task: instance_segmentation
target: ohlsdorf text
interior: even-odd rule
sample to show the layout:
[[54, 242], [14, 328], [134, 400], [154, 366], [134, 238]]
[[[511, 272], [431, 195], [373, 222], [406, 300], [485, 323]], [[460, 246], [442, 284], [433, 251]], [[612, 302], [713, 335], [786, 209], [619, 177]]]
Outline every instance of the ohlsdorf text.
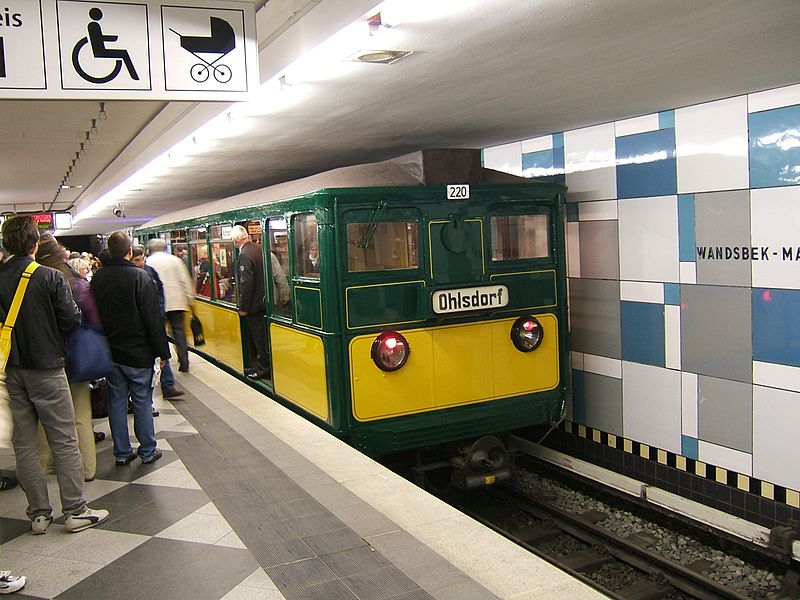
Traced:
[[442, 314], [474, 310], [497, 308], [508, 305], [508, 288], [504, 285], [463, 288], [437, 291], [432, 294], [432, 306], [435, 314]]

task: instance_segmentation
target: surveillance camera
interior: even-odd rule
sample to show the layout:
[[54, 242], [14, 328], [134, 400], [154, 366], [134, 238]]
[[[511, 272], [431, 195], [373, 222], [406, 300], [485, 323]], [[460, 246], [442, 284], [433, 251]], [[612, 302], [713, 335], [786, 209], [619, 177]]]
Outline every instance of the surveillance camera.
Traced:
[[115, 217], [120, 218], [124, 218], [125, 216], [124, 207], [120, 204], [116, 204], [113, 209], [112, 211]]

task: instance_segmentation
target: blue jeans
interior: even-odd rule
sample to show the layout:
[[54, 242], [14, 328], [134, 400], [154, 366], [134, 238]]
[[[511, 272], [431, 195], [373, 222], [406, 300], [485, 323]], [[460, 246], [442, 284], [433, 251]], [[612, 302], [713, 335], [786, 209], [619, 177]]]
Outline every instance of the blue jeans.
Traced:
[[167, 360], [161, 368], [160, 377], [160, 383], [162, 391], [171, 389], [174, 387], [175, 383], [174, 375], [170, 364]]
[[127, 412], [127, 403], [129, 395], [133, 404], [134, 432], [139, 444], [138, 455], [145, 460], [155, 454], [156, 446], [154, 423], [152, 413], [152, 386], [153, 368], [138, 368], [114, 363], [114, 370], [107, 378], [109, 387], [108, 402], [108, 417], [112, 435], [115, 458], [124, 458], [130, 456], [133, 452], [129, 436]]

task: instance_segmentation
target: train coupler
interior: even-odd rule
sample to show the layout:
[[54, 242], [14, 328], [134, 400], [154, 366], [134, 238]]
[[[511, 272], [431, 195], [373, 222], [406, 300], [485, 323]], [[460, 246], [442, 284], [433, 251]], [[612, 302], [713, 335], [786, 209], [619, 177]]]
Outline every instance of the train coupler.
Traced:
[[454, 467], [452, 477], [453, 483], [461, 489], [475, 489], [512, 480], [514, 470], [513, 457], [503, 443], [496, 436], [484, 436], [475, 441], [469, 449], [464, 449], [460, 455], [452, 458], [451, 461]]

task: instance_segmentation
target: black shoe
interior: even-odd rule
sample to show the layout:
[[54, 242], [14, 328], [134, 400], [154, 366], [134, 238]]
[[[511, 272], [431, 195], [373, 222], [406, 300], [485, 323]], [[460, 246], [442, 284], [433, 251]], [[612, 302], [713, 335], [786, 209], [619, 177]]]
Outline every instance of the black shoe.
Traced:
[[104, 440], [106, 436], [104, 432], [93, 432], [94, 434], [94, 438], [96, 443]]
[[7, 477], [3, 476], [0, 476], [0, 491], [4, 491], [12, 489], [18, 485], [18, 482], [16, 478]]
[[160, 414], [160, 412], [159, 411], [154, 409], [152, 412], [152, 416], [154, 417], [158, 417]]
[[151, 464], [153, 463], [162, 457], [162, 452], [160, 449], [156, 449], [153, 455], [149, 457], [146, 458], [142, 458], [142, 463], [145, 464]]
[[134, 450], [131, 454], [126, 457], [116, 458], [114, 463], [118, 466], [123, 466], [133, 461], [137, 456], [137, 452]]
[[168, 389], [162, 389], [162, 398], [175, 398], [184, 395], [184, 391], [178, 390], [173, 387]]
[[186, 373], [190, 372], [189, 371], [189, 367], [187, 364], [187, 366], [179, 368], [179, 372]]

